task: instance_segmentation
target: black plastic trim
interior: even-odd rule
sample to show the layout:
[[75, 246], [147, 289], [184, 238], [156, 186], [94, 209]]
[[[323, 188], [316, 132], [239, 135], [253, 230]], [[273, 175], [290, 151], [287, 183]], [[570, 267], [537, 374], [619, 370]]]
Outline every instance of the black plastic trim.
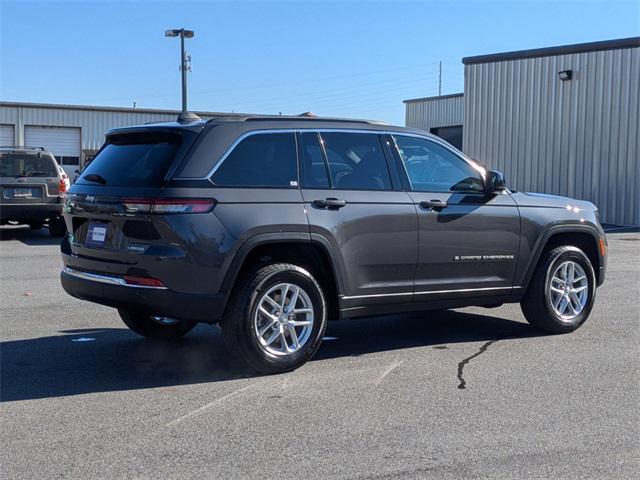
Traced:
[[[530, 258], [520, 285], [524, 287], [522, 291], [524, 293], [528, 286], [532, 276], [544, 249], [552, 236], [562, 233], [587, 233], [591, 235], [598, 246], [600, 235], [597, 229], [589, 225], [556, 225], [547, 229], [539, 238], [535, 246], [532, 250], [533, 253]], [[595, 272], [602, 273], [605, 267], [604, 261], [598, 249], [598, 264], [593, 266]], [[602, 282], [599, 276], [598, 287], [604, 281], [604, 274], [602, 274]]]

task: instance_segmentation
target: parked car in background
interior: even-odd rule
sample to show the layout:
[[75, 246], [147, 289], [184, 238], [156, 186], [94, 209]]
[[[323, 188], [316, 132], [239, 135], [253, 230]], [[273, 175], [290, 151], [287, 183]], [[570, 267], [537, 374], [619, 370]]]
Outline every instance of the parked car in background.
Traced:
[[65, 184], [65, 190], [63, 191], [67, 192], [69, 190], [70, 186], [70, 182], [68, 174], [66, 172], [61, 165], [57, 164], [58, 170]]
[[49, 229], [50, 235], [54, 237], [63, 237], [66, 232], [66, 225], [61, 215], [64, 202], [64, 197], [69, 188], [69, 180], [67, 176], [58, 164], [53, 155], [42, 148], [18, 147], [0, 147], [0, 224], [26, 224], [33, 229], [38, 229], [46, 224]]
[[485, 169], [439, 138], [422, 131], [370, 122], [315, 118], [230, 116], [189, 123], [168, 123], [116, 129], [107, 133], [106, 144], [70, 189], [64, 215], [71, 234], [62, 243], [62, 286], [72, 296], [117, 308], [126, 326], [145, 337], [172, 338], [187, 334], [198, 322], [219, 323], [230, 351], [256, 371], [277, 372], [297, 368], [319, 349], [328, 320], [384, 314], [520, 302], [525, 316], [533, 326], [550, 333], [573, 332], [587, 319], [594, 303], [596, 289], [605, 279], [606, 240], [595, 206], [588, 202], [509, 190], [501, 173]]

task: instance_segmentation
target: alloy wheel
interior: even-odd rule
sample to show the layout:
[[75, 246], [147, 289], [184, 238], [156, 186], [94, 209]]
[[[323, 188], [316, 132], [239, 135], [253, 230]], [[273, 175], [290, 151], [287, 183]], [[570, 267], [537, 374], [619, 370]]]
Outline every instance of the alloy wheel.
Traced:
[[254, 317], [254, 332], [262, 349], [272, 355], [279, 356], [290, 355], [298, 351], [307, 343], [313, 329], [314, 319], [314, 309], [310, 298], [306, 291], [295, 284], [287, 283], [281, 283], [270, 288], [260, 299]]
[[577, 317], [583, 310], [587, 303], [589, 295], [589, 286], [586, 273], [582, 266], [576, 262], [569, 260], [558, 265], [553, 272], [548, 288], [548, 293], [551, 305], [554, 311], [559, 318], [565, 321], [571, 321]]

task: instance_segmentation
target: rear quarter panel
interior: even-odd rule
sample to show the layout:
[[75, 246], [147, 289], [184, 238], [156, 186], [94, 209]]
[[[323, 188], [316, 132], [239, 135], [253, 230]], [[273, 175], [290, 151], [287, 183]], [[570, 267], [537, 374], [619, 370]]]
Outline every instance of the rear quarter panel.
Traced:
[[251, 238], [267, 234], [276, 234], [286, 242], [288, 236], [310, 241], [309, 226], [304, 209], [300, 190], [296, 188], [223, 188], [213, 186], [209, 188], [167, 188], [162, 193], [162, 197], [214, 198], [217, 203], [212, 213], [222, 228], [213, 224], [208, 232], [207, 225], [196, 221], [199, 215], [182, 216], [185, 222], [194, 221], [189, 225], [175, 225], [169, 228], [179, 228], [182, 243], [187, 241], [189, 254], [200, 264], [210, 267], [209, 285], [215, 293], [221, 288], [231, 265], [242, 246], [248, 242]]

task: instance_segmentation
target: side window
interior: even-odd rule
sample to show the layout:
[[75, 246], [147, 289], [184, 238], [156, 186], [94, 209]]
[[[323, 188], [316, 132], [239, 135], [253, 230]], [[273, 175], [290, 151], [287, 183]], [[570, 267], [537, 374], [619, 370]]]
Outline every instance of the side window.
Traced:
[[242, 140], [224, 160], [212, 176], [213, 183], [222, 186], [272, 187], [286, 187], [297, 186], [297, 160], [295, 138], [293, 133], [276, 133], [262, 134], [258, 133], [249, 136]]
[[317, 133], [315, 132], [301, 133], [302, 142], [301, 151], [301, 175], [304, 187], [309, 188], [317, 188], [326, 189], [330, 188], [327, 167]]
[[483, 181], [479, 171], [449, 150], [435, 142], [424, 139], [399, 135], [393, 135], [407, 173], [413, 191], [436, 192], [483, 191]]
[[375, 134], [357, 133], [321, 133], [322, 138], [327, 156], [332, 185], [336, 189], [373, 190], [391, 190], [391, 180], [379, 136]]

